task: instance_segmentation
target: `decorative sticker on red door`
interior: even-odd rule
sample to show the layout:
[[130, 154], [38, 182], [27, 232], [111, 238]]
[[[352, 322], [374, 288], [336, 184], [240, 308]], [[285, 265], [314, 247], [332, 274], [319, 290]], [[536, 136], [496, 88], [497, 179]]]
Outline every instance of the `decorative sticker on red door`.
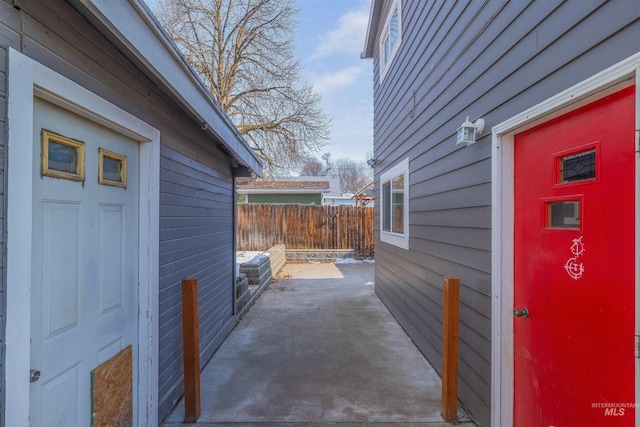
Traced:
[[583, 236], [577, 239], [573, 239], [573, 243], [570, 249], [573, 256], [565, 263], [564, 268], [568, 274], [572, 279], [577, 280], [583, 276], [584, 272], [584, 264], [577, 259], [585, 252], [584, 243], [582, 242]]

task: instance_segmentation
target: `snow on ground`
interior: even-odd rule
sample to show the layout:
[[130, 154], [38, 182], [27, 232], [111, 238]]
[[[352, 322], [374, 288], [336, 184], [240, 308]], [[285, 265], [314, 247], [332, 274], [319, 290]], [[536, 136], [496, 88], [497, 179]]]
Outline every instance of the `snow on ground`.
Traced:
[[236, 263], [241, 264], [250, 261], [257, 256], [265, 253], [261, 251], [238, 251], [236, 255]]
[[371, 263], [375, 263], [375, 260], [371, 259], [357, 260], [359, 259], [351, 258], [339, 258], [333, 263], [336, 264], [356, 264]]

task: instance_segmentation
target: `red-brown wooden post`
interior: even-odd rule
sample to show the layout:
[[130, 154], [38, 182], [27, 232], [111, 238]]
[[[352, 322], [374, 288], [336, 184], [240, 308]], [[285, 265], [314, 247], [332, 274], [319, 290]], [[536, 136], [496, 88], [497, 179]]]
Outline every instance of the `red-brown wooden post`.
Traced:
[[200, 361], [199, 338], [198, 289], [198, 278], [187, 278], [182, 280], [183, 335], [184, 365], [184, 391], [185, 413], [185, 422], [190, 423], [196, 422], [200, 416], [201, 412], [200, 385]]
[[458, 396], [457, 371], [459, 347], [459, 311], [460, 289], [460, 279], [453, 277], [445, 277], [444, 282], [443, 336], [442, 367], [442, 415], [445, 421], [449, 422], [457, 420], [457, 406]]

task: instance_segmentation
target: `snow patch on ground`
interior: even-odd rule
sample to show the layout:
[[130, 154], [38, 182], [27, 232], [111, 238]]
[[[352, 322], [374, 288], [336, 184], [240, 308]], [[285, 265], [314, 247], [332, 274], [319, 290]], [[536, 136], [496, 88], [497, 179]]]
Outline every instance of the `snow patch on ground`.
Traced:
[[374, 286], [374, 282], [369, 281], [371, 282], [367, 282], [363, 285], [368, 286]]
[[241, 264], [251, 261], [251, 260], [260, 255], [264, 254], [264, 252], [260, 251], [238, 251], [236, 255], [236, 263]]
[[351, 258], [339, 258], [333, 263], [336, 264], [356, 264], [371, 263], [375, 263], [375, 260], [371, 259], [357, 260], [359, 259]]

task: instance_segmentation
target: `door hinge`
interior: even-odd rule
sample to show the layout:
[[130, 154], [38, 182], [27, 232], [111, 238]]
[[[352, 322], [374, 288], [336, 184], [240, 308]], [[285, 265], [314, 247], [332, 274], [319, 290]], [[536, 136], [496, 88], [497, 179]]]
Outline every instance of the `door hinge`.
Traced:
[[635, 335], [635, 343], [634, 347], [635, 351], [635, 358], [640, 358], [640, 337], [639, 335]]

